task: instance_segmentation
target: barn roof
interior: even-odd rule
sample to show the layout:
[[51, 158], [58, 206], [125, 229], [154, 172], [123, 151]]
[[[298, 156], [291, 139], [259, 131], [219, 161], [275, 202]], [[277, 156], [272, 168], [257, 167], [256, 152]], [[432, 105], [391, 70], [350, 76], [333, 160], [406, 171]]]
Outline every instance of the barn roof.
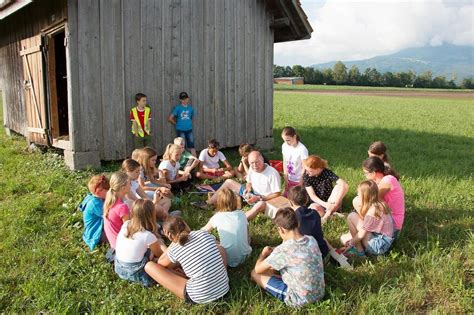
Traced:
[[274, 17], [271, 27], [274, 29], [274, 43], [280, 42], [309, 39], [313, 30], [304, 11], [301, 6], [300, 0], [265, 0], [267, 6]]
[[31, 3], [33, 0], [0, 0], [0, 20], [10, 15], [19, 10], [25, 6]]
[[[273, 15], [273, 19], [271, 26], [274, 30], [274, 43], [281, 42], [298, 40], [310, 38], [313, 30], [304, 11], [301, 6], [300, 0], [265, 0], [266, 6]], [[22, 8], [32, 2], [32, 0], [0, 0], [0, 20]]]

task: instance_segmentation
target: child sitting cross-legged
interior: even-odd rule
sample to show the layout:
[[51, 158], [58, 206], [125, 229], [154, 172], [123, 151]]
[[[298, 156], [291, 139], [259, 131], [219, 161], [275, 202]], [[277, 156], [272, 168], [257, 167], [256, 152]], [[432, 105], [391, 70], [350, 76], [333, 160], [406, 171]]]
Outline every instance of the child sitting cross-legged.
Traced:
[[306, 206], [310, 200], [307, 192], [304, 187], [300, 186], [290, 188], [288, 195], [288, 197], [291, 206], [295, 212], [298, 220], [300, 233], [304, 235], [309, 235], [314, 237], [317, 242], [323, 258], [328, 254], [329, 250], [328, 246], [324, 238], [322, 229], [321, 224], [321, 218], [319, 214], [315, 211], [311, 209]]
[[86, 196], [79, 206], [79, 208], [83, 213], [84, 229], [83, 238], [84, 242], [88, 245], [91, 250], [94, 250], [97, 245], [101, 242], [107, 242], [103, 228], [104, 223], [103, 216], [103, 207], [107, 192], [110, 187], [109, 180], [103, 175], [95, 175], [88, 181], [88, 188], [90, 193]]
[[228, 188], [224, 188], [217, 193], [217, 200], [215, 206], [218, 212], [216, 213], [202, 229], [203, 230], [210, 231], [214, 228], [218, 229], [220, 244], [225, 250], [227, 258], [228, 264], [231, 267], [235, 267], [244, 262], [253, 249], [249, 246], [248, 223], [245, 213], [241, 210], [240, 203], [240, 199], [233, 191]]
[[229, 281], [226, 268], [226, 258], [224, 249], [216, 243], [215, 238], [206, 231], [192, 231], [183, 219], [179, 217], [170, 217], [163, 223], [163, 231], [165, 235], [171, 242], [166, 252], [159, 258], [158, 263], [152, 262], [148, 262], [144, 270], [157, 282], [164, 287], [189, 304], [201, 304], [211, 302], [224, 296], [229, 290]]
[[360, 210], [353, 212], [347, 217], [347, 221], [349, 229], [349, 233], [342, 235], [340, 240], [347, 246], [342, 250], [346, 255], [355, 256], [365, 256], [365, 252], [374, 255], [381, 255], [387, 252], [390, 248], [393, 242], [394, 227], [394, 223], [388, 207], [384, 202], [379, 200], [379, 192], [377, 184], [371, 180], [365, 180], [358, 185], [358, 195], [361, 201]]
[[[211, 139], [208, 143], [208, 148], [201, 151], [199, 157], [200, 162], [201, 162], [199, 171], [196, 173], [196, 177], [202, 179], [215, 179], [220, 180], [230, 178], [235, 176], [235, 172], [230, 164], [224, 155], [219, 149], [220, 144], [217, 140]], [[223, 163], [225, 167], [221, 168], [219, 162]]]
[[163, 241], [159, 235], [156, 222], [156, 212], [153, 204], [150, 200], [140, 199], [134, 202], [131, 214], [131, 219], [125, 222], [122, 226], [118, 234], [116, 244], [115, 271], [121, 279], [139, 283], [145, 286], [155, 285], [155, 281], [145, 272], [144, 268], [148, 261], [161, 256], [166, 249]]
[[180, 171], [180, 164], [179, 162], [181, 155], [182, 150], [180, 146], [175, 144], [168, 144], [164, 153], [163, 158], [159, 166], [159, 169], [162, 173], [167, 183], [171, 185], [172, 193], [179, 193], [191, 187], [190, 179], [191, 175]]
[[155, 192], [152, 199], [148, 194], [147, 195], [138, 182], [138, 179], [140, 175], [140, 164], [136, 161], [132, 159], [127, 159], [123, 161], [121, 171], [127, 174], [129, 178], [131, 185], [130, 190], [125, 197], [127, 204], [131, 209], [133, 202], [139, 199], [149, 199], [153, 201], [157, 214], [157, 219], [162, 220], [166, 219], [169, 210], [171, 205], [171, 200], [166, 195], [169, 191], [169, 189], [164, 187], [158, 187]]
[[251, 273], [251, 277], [256, 283], [270, 294], [286, 304], [292, 306], [297, 307], [320, 300], [324, 295], [325, 284], [324, 279], [323, 263], [320, 251], [317, 242], [312, 236], [302, 235], [299, 231], [297, 218], [295, 212], [290, 208], [284, 208], [277, 211], [274, 222], [283, 241], [282, 244], [274, 248], [266, 246], [257, 260], [255, 267]]
[[180, 166], [180, 170], [184, 172], [183, 175], [190, 174], [194, 171], [195, 172], [200, 163], [197, 157], [193, 156], [189, 151], [186, 151], [185, 144], [185, 139], [181, 137], [176, 137], [178, 138], [175, 138], [173, 143], [180, 146], [182, 151], [181, 152], [181, 156], [179, 162]]

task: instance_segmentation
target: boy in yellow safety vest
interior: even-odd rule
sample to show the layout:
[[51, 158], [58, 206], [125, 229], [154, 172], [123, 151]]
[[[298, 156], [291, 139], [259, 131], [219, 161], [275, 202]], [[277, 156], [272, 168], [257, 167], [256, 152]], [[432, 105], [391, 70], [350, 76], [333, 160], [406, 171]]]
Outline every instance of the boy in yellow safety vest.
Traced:
[[136, 102], [137, 106], [133, 107], [130, 111], [130, 119], [132, 123], [132, 133], [134, 136], [134, 146], [136, 149], [151, 146], [152, 140], [150, 133], [151, 113], [150, 108], [147, 104], [147, 99], [146, 95], [141, 93], [137, 93], [135, 97]]

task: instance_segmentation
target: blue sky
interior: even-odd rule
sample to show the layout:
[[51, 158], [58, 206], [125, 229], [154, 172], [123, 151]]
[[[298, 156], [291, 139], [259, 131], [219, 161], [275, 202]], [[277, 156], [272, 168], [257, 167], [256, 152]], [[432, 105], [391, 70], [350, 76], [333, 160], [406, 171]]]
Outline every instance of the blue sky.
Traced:
[[431, 45], [436, 46], [446, 43], [461, 45], [474, 45], [474, 0], [358, 0], [331, 0], [327, 1], [309, 0], [301, 0], [302, 5], [314, 30], [311, 40], [275, 44], [274, 64], [287, 65], [300, 64], [305, 66], [335, 60], [357, 60], [369, 58], [375, 56], [393, 53], [406, 48]]

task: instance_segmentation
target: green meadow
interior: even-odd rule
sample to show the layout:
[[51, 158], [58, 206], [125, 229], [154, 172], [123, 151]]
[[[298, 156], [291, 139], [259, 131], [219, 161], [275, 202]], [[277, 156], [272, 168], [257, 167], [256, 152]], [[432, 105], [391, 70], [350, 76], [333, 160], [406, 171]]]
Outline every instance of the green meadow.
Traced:
[[[229, 313], [233, 314], [350, 313], [472, 313], [474, 292], [473, 174], [474, 166], [474, 100], [453, 98], [409, 98], [380, 96], [328, 95], [274, 91], [274, 150], [265, 152], [270, 159], [281, 159], [281, 145], [280, 130], [287, 125], [296, 127], [309, 151], [328, 160], [330, 168], [349, 183], [350, 189], [344, 201], [343, 212], [349, 213], [358, 182], [364, 179], [360, 163], [367, 157], [367, 148], [372, 141], [383, 140], [389, 148], [392, 164], [401, 174], [401, 182], [406, 194], [406, 215], [403, 232], [387, 256], [354, 261], [354, 271], [347, 271], [328, 261], [325, 266], [326, 294], [322, 301], [297, 310], [289, 308], [269, 296], [250, 281], [249, 274], [262, 248], [266, 245], [278, 245], [280, 241], [276, 230], [269, 219], [261, 216], [250, 223], [253, 253], [244, 265], [230, 270], [231, 291], [223, 300], [203, 306], [188, 306], [161, 287], [146, 288], [120, 280], [105, 259], [105, 246], [91, 252], [82, 241], [82, 214], [75, 208], [87, 192], [85, 184], [92, 173], [115, 171], [118, 164], [109, 163], [100, 170], [70, 171], [64, 167], [61, 157], [53, 152], [43, 153], [28, 151], [26, 141], [20, 137], [10, 138], [0, 132], [0, 313], [117, 313]], [[193, 229], [201, 228], [212, 215], [211, 211], [193, 209], [189, 203], [201, 197], [188, 194], [174, 208], [184, 210], [184, 217]], [[325, 237], [336, 247], [340, 246], [337, 238], [346, 231], [345, 219], [333, 218], [324, 227]], [[237, 159], [236, 149], [224, 151], [235, 165]]]

